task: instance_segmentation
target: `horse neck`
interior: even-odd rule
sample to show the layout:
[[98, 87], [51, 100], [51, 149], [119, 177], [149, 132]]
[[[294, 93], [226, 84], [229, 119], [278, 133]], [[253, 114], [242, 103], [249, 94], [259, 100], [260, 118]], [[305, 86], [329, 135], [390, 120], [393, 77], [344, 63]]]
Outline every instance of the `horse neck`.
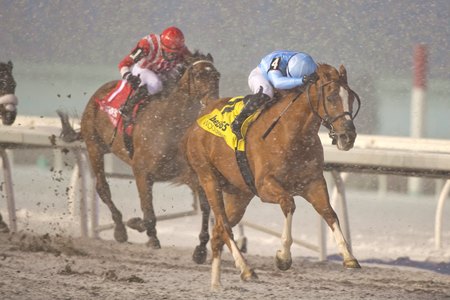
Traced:
[[180, 124], [183, 123], [189, 123], [194, 120], [201, 108], [200, 100], [196, 95], [192, 96], [192, 89], [189, 89], [189, 84], [184, 84], [180, 81], [178, 86], [171, 91], [165, 98], [162, 102], [165, 102], [166, 107], [165, 110], [167, 115], [173, 115], [173, 117], [178, 118], [182, 112], [183, 118], [179, 119]]
[[[293, 98], [298, 97], [286, 111], [286, 118], [281, 117], [283, 132], [289, 132], [288, 136], [295, 140], [298, 137], [310, 136], [312, 134], [318, 134], [321, 122], [311, 109], [308, 99], [307, 90], [305, 90], [299, 97], [298, 95], [298, 91], [290, 93], [281, 99], [280, 104], [280, 108], [283, 109], [292, 102]], [[314, 87], [311, 87], [309, 93], [310, 98], [313, 106], [315, 106], [317, 102], [317, 93]]]

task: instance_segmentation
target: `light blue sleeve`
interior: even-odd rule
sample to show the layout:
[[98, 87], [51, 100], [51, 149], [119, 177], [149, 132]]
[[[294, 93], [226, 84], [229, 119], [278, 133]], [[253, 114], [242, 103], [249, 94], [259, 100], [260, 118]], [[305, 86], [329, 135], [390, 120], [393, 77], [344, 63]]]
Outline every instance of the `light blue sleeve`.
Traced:
[[269, 80], [274, 87], [278, 89], [290, 89], [299, 86], [303, 85], [303, 79], [301, 78], [291, 78], [284, 76], [283, 76], [281, 72], [277, 70], [272, 70], [267, 73]]

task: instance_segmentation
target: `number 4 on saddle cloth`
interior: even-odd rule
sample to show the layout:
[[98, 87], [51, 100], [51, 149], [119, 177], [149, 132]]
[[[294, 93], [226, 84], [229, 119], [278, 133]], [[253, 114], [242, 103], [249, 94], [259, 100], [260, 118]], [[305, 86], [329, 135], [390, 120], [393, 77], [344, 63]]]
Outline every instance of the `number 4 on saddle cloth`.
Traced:
[[236, 117], [241, 112], [245, 105], [243, 100], [245, 96], [239, 96], [230, 99], [221, 110], [215, 108], [212, 112], [197, 119], [197, 124], [206, 131], [224, 139], [227, 145], [236, 151], [245, 151], [245, 138], [249, 125], [259, 116], [261, 109], [258, 110], [247, 118], [242, 124], [241, 132], [243, 138], [239, 140], [233, 132], [230, 125]]
[[[132, 96], [133, 90], [130, 84], [125, 80], [119, 80], [115, 88], [110, 91], [106, 96], [95, 100], [99, 104], [100, 110], [104, 111], [108, 116], [111, 122], [115, 127], [115, 133], [111, 142], [112, 143], [114, 138], [117, 131], [123, 134], [124, 138], [125, 145], [130, 154], [134, 151], [131, 149], [132, 145], [128, 145], [131, 143], [131, 136], [135, 122], [131, 122], [129, 126], [124, 130], [123, 121], [120, 109], [128, 99]], [[144, 99], [141, 99], [133, 108], [132, 115], [132, 119], [134, 120], [140, 107], [144, 103]]]

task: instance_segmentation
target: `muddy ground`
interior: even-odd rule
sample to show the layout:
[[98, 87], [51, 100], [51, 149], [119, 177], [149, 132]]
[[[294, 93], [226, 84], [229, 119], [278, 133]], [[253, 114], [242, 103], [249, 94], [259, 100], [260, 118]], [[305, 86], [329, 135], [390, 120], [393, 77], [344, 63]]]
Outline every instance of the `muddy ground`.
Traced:
[[239, 272], [235, 269], [229, 252], [225, 250], [222, 274], [223, 291], [217, 292], [210, 292], [210, 257], [205, 265], [196, 265], [191, 258], [193, 249], [177, 247], [165, 247], [159, 250], [148, 249], [144, 244], [118, 243], [111, 241], [73, 238], [60, 236], [0, 233], [0, 291], [1, 299], [191, 299], [409, 299], [450, 299], [450, 276], [433, 272], [402, 267], [363, 265], [361, 270], [345, 270], [338, 261], [319, 262], [309, 258], [296, 257], [290, 270], [284, 272], [277, 270], [272, 257], [247, 255], [248, 261], [256, 270], [260, 280], [253, 282], [240, 282]]

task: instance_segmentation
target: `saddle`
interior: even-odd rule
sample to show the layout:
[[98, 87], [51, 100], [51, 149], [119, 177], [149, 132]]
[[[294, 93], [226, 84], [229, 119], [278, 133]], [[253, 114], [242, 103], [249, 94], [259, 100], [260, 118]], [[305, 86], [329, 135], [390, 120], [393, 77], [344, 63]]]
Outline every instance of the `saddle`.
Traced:
[[123, 105], [133, 94], [133, 90], [130, 84], [125, 80], [119, 80], [116, 86], [106, 95], [102, 98], [95, 99], [100, 109], [107, 114], [112, 124], [115, 128], [113, 137], [112, 137], [110, 145], [113, 142], [118, 131], [124, 135], [124, 142], [130, 157], [133, 157], [132, 133], [134, 128], [134, 121], [142, 105], [145, 101], [145, 99], [140, 100], [134, 105], [131, 118], [132, 117], [133, 120], [128, 127], [124, 130], [124, 123], [122, 119], [121, 110], [120, 110]]
[[204, 130], [224, 139], [227, 145], [235, 151], [245, 151], [245, 137], [250, 124], [254, 122], [260, 114], [261, 110], [258, 110], [247, 118], [245, 120], [242, 124], [242, 139], [238, 139], [234, 133], [232, 132], [231, 125], [234, 120], [244, 108], [245, 104], [243, 100], [245, 96], [238, 96], [233, 98], [232, 98], [220, 109], [215, 109], [211, 112], [197, 119], [197, 124]]
[[197, 120], [197, 124], [204, 130], [224, 139], [227, 145], [235, 151], [236, 159], [242, 175], [245, 181], [255, 195], [258, 195], [254, 183], [253, 175], [250, 169], [245, 150], [245, 146], [246, 136], [249, 126], [257, 119], [263, 108], [258, 109], [252, 114], [246, 118], [242, 124], [241, 130], [242, 138], [239, 139], [233, 132], [230, 126], [245, 106], [244, 100], [245, 96], [239, 96], [231, 99], [225, 104], [221, 110], [215, 109], [210, 113], [203, 116]]
[[[120, 109], [122, 106], [132, 94], [133, 90], [129, 84], [124, 80], [119, 80], [116, 86], [106, 95], [102, 98], [97, 98], [96, 101], [98, 103], [100, 110], [104, 111], [108, 116], [113, 126], [117, 127], [120, 132], [123, 132], [123, 123], [121, 117]], [[133, 117], [136, 117], [137, 105], [133, 109]], [[132, 131], [131, 125], [130, 128], [126, 130], [129, 135]]]

